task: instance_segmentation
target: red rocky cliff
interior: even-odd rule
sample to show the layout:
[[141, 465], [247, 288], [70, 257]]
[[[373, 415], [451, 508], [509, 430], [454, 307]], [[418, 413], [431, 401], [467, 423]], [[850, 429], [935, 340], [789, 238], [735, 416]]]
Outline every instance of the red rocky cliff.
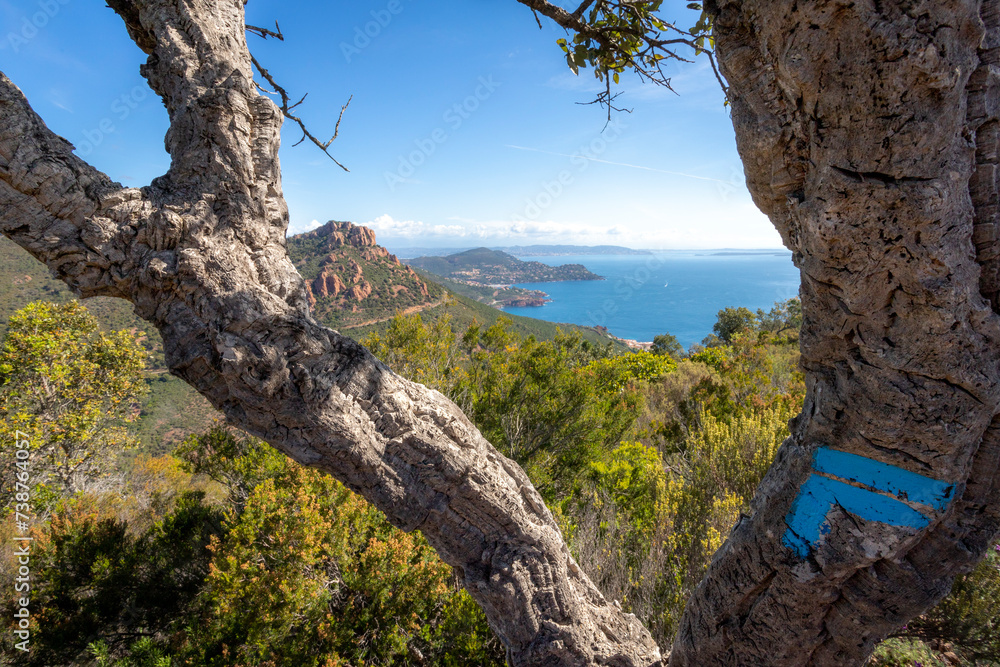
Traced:
[[[430, 300], [428, 285], [407, 266], [401, 264], [398, 258], [376, 243], [375, 232], [368, 228], [341, 221], [331, 221], [315, 230], [289, 239], [290, 243], [305, 242], [309, 244], [312, 258], [318, 252], [325, 256], [319, 262], [320, 274], [306, 282], [309, 301], [314, 309], [321, 301], [327, 308], [358, 313], [366, 307], [365, 301], [374, 295], [391, 299], [411, 295], [410, 299], [404, 306], [412, 306], [412, 297], [418, 295], [417, 301]], [[375, 273], [382, 277], [381, 282], [364, 275], [376, 267]]]
[[327, 249], [334, 249], [346, 245], [350, 245], [358, 248], [369, 247], [376, 247], [376, 237], [373, 230], [347, 222], [331, 221], [312, 231], [302, 235], [305, 238], [324, 238], [324, 244]]

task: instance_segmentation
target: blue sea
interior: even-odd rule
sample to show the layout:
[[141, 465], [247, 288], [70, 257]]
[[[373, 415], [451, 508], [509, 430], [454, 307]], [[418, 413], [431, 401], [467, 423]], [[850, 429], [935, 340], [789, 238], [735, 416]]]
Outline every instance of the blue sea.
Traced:
[[517, 286], [546, 292], [553, 301], [541, 307], [506, 308], [505, 312], [556, 322], [573, 323], [586, 326], [604, 326], [620, 338], [650, 341], [658, 334], [671, 333], [685, 348], [711, 334], [719, 310], [729, 306], [768, 310], [775, 302], [798, 296], [799, 276], [788, 251], [687, 250], [656, 252], [652, 255], [607, 256], [603, 255], [534, 257], [521, 258], [553, 265], [578, 263], [607, 279], [599, 281], [524, 283]]

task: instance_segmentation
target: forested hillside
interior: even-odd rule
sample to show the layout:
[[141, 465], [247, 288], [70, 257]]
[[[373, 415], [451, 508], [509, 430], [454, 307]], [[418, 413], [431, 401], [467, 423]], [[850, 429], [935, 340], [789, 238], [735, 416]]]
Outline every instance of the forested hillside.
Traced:
[[[276, 665], [504, 665], [504, 652], [479, 609], [418, 533], [403, 534], [368, 504], [321, 472], [299, 466], [264, 444], [235, 430], [215, 427], [190, 436], [169, 455], [116, 459], [117, 437], [91, 441], [96, 465], [79, 469], [71, 486], [60, 476], [59, 431], [27, 388], [56, 377], [80, 378], [63, 349], [118, 349], [118, 353], [85, 354], [110, 380], [87, 386], [86, 405], [126, 406], [137, 386], [129, 384], [132, 334], [99, 334], [82, 308], [71, 304], [19, 312], [0, 352], [0, 428], [28, 430], [32, 439], [33, 642], [30, 654], [4, 649], [4, 660], [15, 665], [95, 665], [121, 667]], [[426, 322], [420, 314], [395, 317], [363, 342], [397, 372], [440, 390], [456, 401], [497, 448], [524, 468], [557, 518], [576, 559], [604, 594], [641, 619], [667, 649], [686, 601], [733, 524], [752, 509], [749, 502], [801, 405], [805, 385], [799, 371], [795, 301], [756, 313], [740, 308], [722, 310], [713, 335], [686, 353], [668, 333], [656, 338], [653, 351], [623, 352], [560, 331], [550, 341], [520, 334], [504, 317], [489, 325], [458, 325], [445, 316]], [[937, 609], [904, 627], [878, 650], [875, 665], [995, 665], [1000, 657], [1000, 552], [993, 552]], [[14, 587], [13, 521], [0, 526], [0, 586]], [[84, 385], [62, 383], [63, 422], [78, 424]], [[130, 411], [119, 410], [108, 436], [127, 436]], [[13, 469], [10, 443], [3, 443], [4, 471]], [[13, 619], [13, 601], [4, 601], [5, 618]]]
[[[371, 332], [384, 329], [398, 312], [422, 312], [428, 322], [447, 317], [464, 327], [476, 322], [490, 327], [502, 315], [500, 311], [459, 295], [449, 295], [443, 287], [418, 275], [376, 244], [373, 231], [345, 222], [331, 222], [317, 230], [288, 239], [289, 253], [306, 282], [315, 316], [325, 324], [359, 338]], [[164, 454], [190, 433], [207, 427], [221, 416], [193, 389], [167, 372], [163, 357], [162, 340], [153, 326], [135, 315], [130, 305], [123, 300], [98, 296], [84, 302], [104, 330], [128, 330], [134, 334], [148, 355], [146, 376], [149, 390], [141, 399], [141, 416], [133, 427], [144, 449]], [[64, 303], [74, 298], [65, 284], [51, 277], [45, 267], [8, 239], [0, 235], [0, 335], [6, 332], [7, 323], [14, 311], [36, 300]], [[553, 339], [558, 329], [577, 331], [591, 343], [621, 345], [597, 330], [569, 324], [557, 325], [539, 320], [515, 316], [511, 318], [514, 331], [541, 339]]]
[[391, 316], [397, 312], [414, 312], [442, 303], [444, 291], [440, 286], [424, 281], [394, 256], [378, 245], [373, 230], [346, 222], [331, 221], [316, 230], [290, 237], [288, 241], [289, 256], [304, 279], [314, 317], [332, 328], [339, 329], [368, 324]]
[[514, 283], [563, 281], [572, 280], [599, 280], [603, 278], [591, 272], [579, 264], [568, 264], [557, 266], [551, 266], [535, 261], [523, 261], [507, 253], [486, 248], [474, 249], [441, 257], [421, 257], [407, 260], [407, 263], [435, 275], [455, 280], [461, 280], [481, 285], [509, 285]]
[[[150, 389], [141, 399], [141, 417], [134, 426], [136, 434], [143, 446], [151, 451], [167, 452], [191, 431], [208, 427], [219, 415], [206, 400], [186, 384], [168, 373], [164, 361], [161, 337], [153, 326], [135, 315], [130, 304], [120, 299], [97, 297], [86, 300], [86, 306], [105, 331], [126, 330], [133, 334], [147, 354], [146, 379]], [[9, 320], [15, 311], [34, 301], [65, 303], [75, 298], [63, 282], [53, 278], [44, 266], [8, 239], [0, 235], [0, 337], [6, 333]]]

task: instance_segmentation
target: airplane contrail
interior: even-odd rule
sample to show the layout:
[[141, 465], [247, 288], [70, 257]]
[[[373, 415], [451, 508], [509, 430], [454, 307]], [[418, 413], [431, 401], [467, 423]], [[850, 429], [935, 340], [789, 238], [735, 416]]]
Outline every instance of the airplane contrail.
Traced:
[[719, 179], [660, 169], [643, 166], [604, 160], [583, 155], [574, 155], [548, 151], [540, 149], [513, 145], [506, 145], [506, 147], [515, 149], [542, 153], [557, 156], [572, 158], [578, 158], [614, 165], [680, 176], [700, 180], [722, 183], [728, 185], [734, 185], [730, 182]]

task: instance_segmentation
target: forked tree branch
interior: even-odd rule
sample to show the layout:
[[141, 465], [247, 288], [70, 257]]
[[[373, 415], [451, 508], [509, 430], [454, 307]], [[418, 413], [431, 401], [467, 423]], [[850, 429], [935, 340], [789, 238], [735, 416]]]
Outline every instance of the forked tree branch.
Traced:
[[275, 31], [250, 25], [251, 24], [246, 24], [246, 30], [258, 35], [263, 39], [267, 39], [269, 37], [278, 39], [280, 41], [284, 41], [284, 37], [280, 29], [280, 27], [277, 21], [275, 21]]
[[[338, 138], [340, 125], [346, 110], [353, 98], [352, 94], [347, 103], [343, 105], [337, 120], [334, 133], [330, 139], [324, 142], [313, 135], [301, 118], [291, 112], [304, 102], [309, 93], [304, 94], [297, 102], [291, 103], [291, 97], [288, 93], [260, 63], [252, 54], [251, 62], [261, 77], [271, 86], [273, 90], [268, 90], [255, 81], [257, 89], [267, 94], [277, 94], [281, 101], [279, 108], [285, 118], [295, 123], [299, 127], [303, 134], [302, 138], [292, 146], [297, 146], [307, 139], [321, 150], [336, 164], [346, 172], [351, 171], [329, 153], [330, 145]], [[246, 24], [246, 30], [266, 39], [270, 37], [284, 42], [284, 36], [276, 20], [275, 25], [275, 31]]]
[[639, 621], [603, 597], [572, 557], [554, 518], [521, 468], [497, 452], [453, 403], [439, 393], [396, 376], [359, 344], [322, 326], [310, 316], [304, 284], [288, 257], [285, 239], [288, 221], [278, 166], [282, 114], [273, 102], [259, 94], [253, 83], [254, 64], [246, 48], [243, 0], [115, 0], [131, 31], [151, 53], [142, 72], [166, 106], [171, 122], [166, 143], [172, 159], [169, 172], [141, 190], [124, 189], [72, 155], [70, 146], [47, 129], [12, 82], [0, 76], [0, 230], [54, 270], [80, 294], [109, 294], [131, 300], [137, 313], [158, 326], [170, 371], [196, 388], [235, 425], [263, 439], [301, 463], [327, 471], [383, 511], [392, 523], [406, 530], [418, 529], [456, 573], [507, 647], [511, 665], [651, 667], [660, 663], [660, 651]]
[[[673, 61], [690, 63], [692, 58], [679, 54], [678, 47], [689, 48], [696, 55], [705, 55], [721, 88], [728, 99], [728, 88], [718, 69], [714, 51], [705, 45], [705, 38], [639, 11], [631, 3], [618, 0], [585, 0], [571, 13], [547, 0], [517, 0], [536, 13], [541, 13], [569, 31], [598, 45], [596, 51], [588, 49], [587, 58], [596, 66], [598, 78], [604, 80], [605, 90], [592, 102], [608, 107], [609, 119], [612, 110], [621, 110], [611, 105], [616, 96], [611, 93], [612, 77], [617, 82], [618, 73], [629, 68], [642, 80], [673, 90], [670, 78], [663, 69], [663, 63]], [[564, 44], [568, 59], [574, 69], [580, 64], [572, 65], [573, 51]], [[610, 16], [625, 16], [626, 20], [612, 21], [604, 20]], [[583, 18], [587, 10], [591, 10], [590, 19]]]
[[303, 103], [309, 93], [304, 94], [298, 101], [292, 103], [288, 93], [274, 78], [267, 69], [263, 67], [255, 57], [251, 55], [251, 61], [254, 67], [260, 75], [275, 90], [269, 91], [255, 82], [258, 89], [265, 93], [276, 94], [280, 97], [281, 102], [279, 108], [283, 116], [297, 124], [303, 134], [302, 138], [292, 146], [296, 146], [308, 139], [328, 156], [331, 160], [346, 172], [351, 171], [330, 154], [329, 147], [338, 138], [340, 125], [344, 114], [351, 101], [353, 96], [343, 105], [337, 120], [334, 133], [325, 143], [312, 134], [302, 119], [294, 114], [293, 110]]
[[[736, 87], [734, 124], [754, 200], [770, 215], [803, 272], [803, 363], [807, 387], [805, 407], [753, 500], [690, 599], [670, 659], [673, 667], [846, 665], [863, 663], [877, 641], [945, 595], [955, 575], [976, 564], [1000, 525], [1000, 319], [980, 289], [979, 278], [995, 242], [996, 170], [975, 160], [997, 155], [995, 54], [976, 50], [1000, 33], [1000, 19], [987, 2], [927, 2], [919, 19], [895, 3], [855, 3], [831, 13], [826, 3], [800, 3], [796, 15], [772, 0], [718, 1], [724, 71]], [[650, 667], [662, 658], [645, 627], [604, 598], [569, 553], [555, 520], [522, 470], [495, 450], [454, 404], [439, 393], [398, 377], [357, 343], [320, 325], [310, 316], [303, 282], [288, 257], [285, 241], [288, 219], [278, 166], [282, 113], [254, 87], [242, 0], [111, 0], [138, 45], [150, 55], [142, 71], [170, 114], [170, 171], [140, 190], [123, 188], [72, 154], [72, 147], [45, 127], [14, 84], [0, 75], [0, 229], [83, 295], [104, 294], [126, 298], [162, 332], [168, 365], [238, 425], [302, 463], [329, 472], [406, 530], [419, 529], [460, 578], [505, 643], [511, 665]], [[894, 523], [849, 514], [830, 488], [867, 498], [870, 508], [902, 505], [924, 522]], [[580, 18], [538, 0], [521, 1], [576, 25]], [[885, 58], [892, 39], [908, 47], [914, 58]], [[823, 38], [797, 39], [810, 23]], [[821, 487], [804, 496], [809, 479]]]

